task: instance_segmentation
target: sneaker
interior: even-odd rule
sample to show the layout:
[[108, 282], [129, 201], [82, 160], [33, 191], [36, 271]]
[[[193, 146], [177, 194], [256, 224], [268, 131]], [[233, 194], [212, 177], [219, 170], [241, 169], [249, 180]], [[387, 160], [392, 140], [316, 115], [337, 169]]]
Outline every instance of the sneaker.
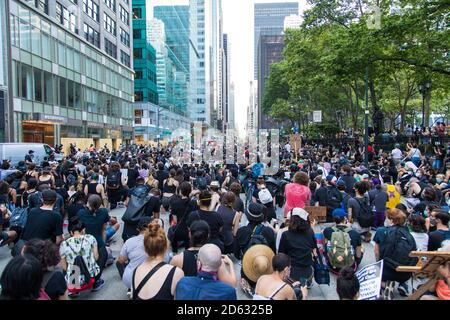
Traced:
[[102, 289], [105, 284], [105, 281], [102, 279], [100, 279], [95, 282], [93, 287], [91, 291], [94, 292], [96, 292]]
[[387, 281], [386, 284], [385, 288], [384, 288], [382, 296], [383, 300], [393, 300], [394, 296], [394, 292], [395, 282], [393, 281]]
[[127, 291], [127, 295], [128, 299], [130, 299], [131, 301], [132, 297], [132, 294], [131, 289], [128, 289]]
[[400, 283], [398, 287], [398, 291], [400, 295], [404, 297], [408, 297], [410, 294], [409, 287], [407, 283], [405, 281], [404, 283]]
[[79, 297], [80, 295], [80, 293], [78, 292], [74, 293], [70, 293], [69, 291], [68, 296], [69, 298], [74, 299]]

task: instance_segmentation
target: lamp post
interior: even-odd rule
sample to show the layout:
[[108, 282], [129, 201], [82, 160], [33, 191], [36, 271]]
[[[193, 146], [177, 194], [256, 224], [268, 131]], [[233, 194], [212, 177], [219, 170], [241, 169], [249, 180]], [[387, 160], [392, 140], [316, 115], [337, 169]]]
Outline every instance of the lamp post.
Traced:
[[365, 155], [364, 160], [366, 168], [368, 168], [368, 164], [369, 160], [368, 155], [369, 137], [368, 133], [369, 127], [369, 119], [368, 94], [368, 90], [369, 72], [369, 68], [370, 67], [366, 66], [365, 79], [365, 121], [364, 138], [364, 142], [365, 146], [364, 155]]
[[425, 127], [425, 100], [426, 96], [431, 88], [431, 83], [429, 80], [425, 80], [418, 85], [419, 92], [421, 93], [422, 97], [422, 131]]

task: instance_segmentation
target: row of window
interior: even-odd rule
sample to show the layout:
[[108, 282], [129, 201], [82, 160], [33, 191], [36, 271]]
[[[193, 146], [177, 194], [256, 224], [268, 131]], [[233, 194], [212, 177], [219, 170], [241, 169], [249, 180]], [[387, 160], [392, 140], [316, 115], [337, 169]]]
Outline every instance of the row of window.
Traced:
[[[76, 72], [85, 75], [94, 80], [108, 85], [115, 88], [120, 88], [131, 95], [132, 89], [132, 81], [121, 76], [118, 72], [117, 66], [108, 60], [105, 67], [99, 60], [100, 54], [97, 54], [88, 48], [86, 53], [82, 54], [79, 50], [73, 48], [70, 44], [74, 39], [68, 36], [65, 43], [54, 38], [50, 34], [50, 25], [44, 20], [33, 20], [33, 25], [24, 20], [12, 15], [10, 20], [11, 22], [11, 44], [16, 47], [34, 54], [48, 61], [51, 61]], [[99, 44], [99, 35], [94, 30], [86, 29], [84, 31], [88, 38]], [[123, 61], [128, 61], [124, 56]], [[24, 16], [28, 21], [30, 19]], [[39, 28], [35, 27], [37, 24]], [[113, 72], [114, 66], [116, 68]]]
[[[133, 53], [134, 59], [143, 59], [144, 57], [143, 53], [143, 49], [141, 48], [134, 48]], [[153, 63], [154, 65], [156, 62], [156, 57], [152, 52], [148, 51], [146, 59]]]
[[43, 70], [21, 63], [14, 61], [13, 70], [13, 92], [14, 96], [33, 101], [70, 108], [83, 110], [94, 113], [105, 114], [109, 116], [131, 118], [131, 111], [130, 104], [119, 98], [90, 88], [71, 80], [57, 76]]
[[60, 24], [64, 26], [71, 31], [77, 34], [78, 34], [77, 21], [77, 17], [74, 12], [69, 12], [69, 10], [60, 3], [56, 1], [56, 17]]
[[[147, 70], [147, 80], [149, 80], [155, 83], [157, 82], [156, 74], [152, 71], [151, 70]], [[144, 73], [142, 70], [136, 69], [135, 72], [135, 79], [140, 80], [144, 79]]]

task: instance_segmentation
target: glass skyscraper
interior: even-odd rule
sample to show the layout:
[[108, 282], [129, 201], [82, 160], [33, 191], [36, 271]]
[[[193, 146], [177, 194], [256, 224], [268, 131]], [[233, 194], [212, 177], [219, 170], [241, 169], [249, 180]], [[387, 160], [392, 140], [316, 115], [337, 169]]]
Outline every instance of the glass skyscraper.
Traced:
[[298, 15], [299, 11], [299, 2], [286, 2], [284, 3], [256, 3], [254, 6], [254, 79], [258, 79], [258, 71], [259, 67], [258, 54], [258, 49], [260, 37], [266, 35], [282, 35], [284, 30], [284, 24], [285, 18], [291, 15]]

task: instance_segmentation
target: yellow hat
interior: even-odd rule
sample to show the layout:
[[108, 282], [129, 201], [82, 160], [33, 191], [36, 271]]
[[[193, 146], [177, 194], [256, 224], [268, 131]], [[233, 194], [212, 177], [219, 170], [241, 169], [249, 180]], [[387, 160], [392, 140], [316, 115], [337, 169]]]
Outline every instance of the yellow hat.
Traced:
[[259, 278], [263, 275], [271, 274], [273, 272], [272, 265], [272, 260], [275, 255], [271, 248], [265, 245], [258, 244], [253, 246], [247, 250], [244, 256], [242, 261], [243, 269], [244, 274], [253, 282], [257, 282]]

